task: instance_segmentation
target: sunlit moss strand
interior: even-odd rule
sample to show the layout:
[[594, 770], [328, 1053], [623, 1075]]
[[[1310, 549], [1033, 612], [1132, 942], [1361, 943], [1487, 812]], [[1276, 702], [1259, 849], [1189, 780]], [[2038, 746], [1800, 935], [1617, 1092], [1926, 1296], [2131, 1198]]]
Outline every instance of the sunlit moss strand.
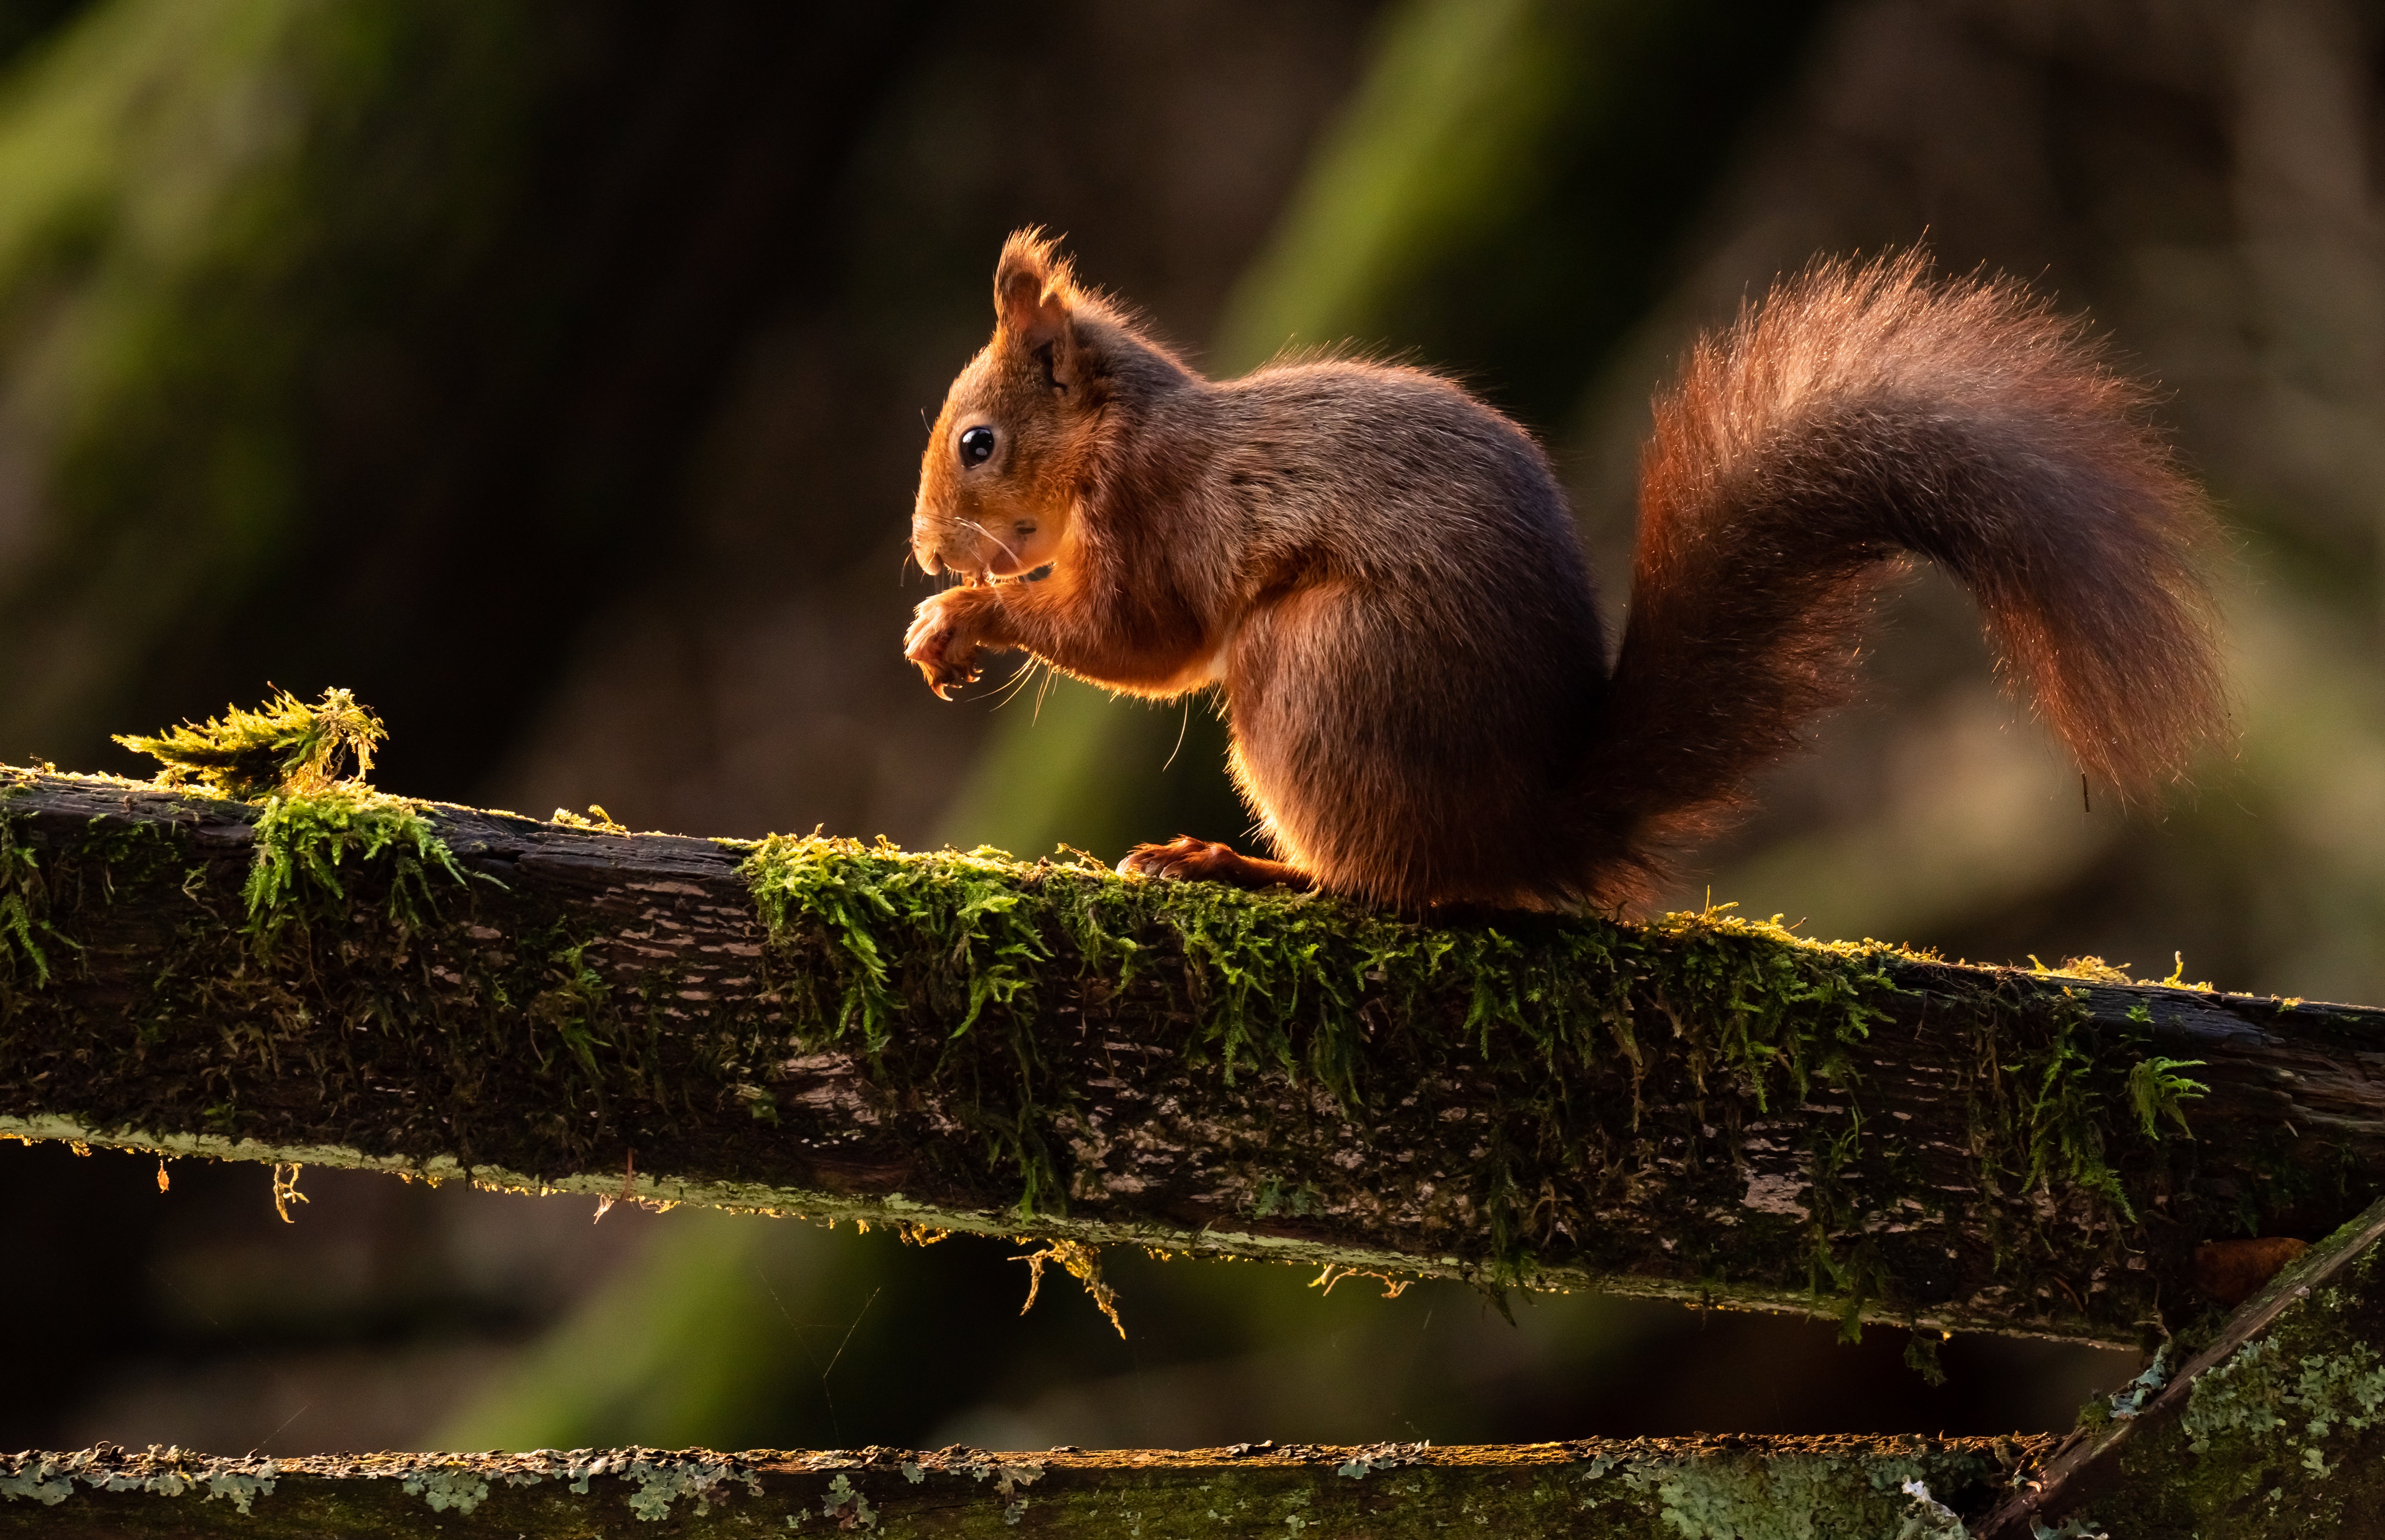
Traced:
[[416, 928], [436, 911], [430, 877], [434, 871], [460, 885], [467, 877], [414, 802], [352, 783], [335, 782], [312, 790], [281, 792], [267, 797], [255, 826], [255, 855], [243, 895], [248, 916], [248, 931], [261, 948], [271, 949], [285, 927], [329, 905], [343, 904], [348, 897], [340, 875], [389, 854], [386, 906], [390, 919], [403, 929]]
[[20, 838], [21, 818], [5, 808], [6, 793], [0, 793], [0, 975], [5, 975], [5, 987], [11, 989], [28, 979], [36, 987], [48, 984], [51, 962], [41, 939], [49, 930], [46, 921], [46, 891], [36, 853]]

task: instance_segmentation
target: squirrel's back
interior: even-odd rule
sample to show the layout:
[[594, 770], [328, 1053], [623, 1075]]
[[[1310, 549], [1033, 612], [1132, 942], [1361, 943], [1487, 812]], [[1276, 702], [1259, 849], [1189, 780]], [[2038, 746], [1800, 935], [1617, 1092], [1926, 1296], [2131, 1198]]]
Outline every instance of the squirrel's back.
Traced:
[[1278, 541], [1306, 543], [1315, 560], [1367, 571], [1389, 582], [1430, 581], [1589, 593], [1587, 567], [1565, 495], [1538, 443], [1516, 423], [1442, 377], [1417, 368], [1347, 359], [1273, 365], [1241, 379], [1210, 386], [1217, 416], [1217, 474], [1238, 510]]

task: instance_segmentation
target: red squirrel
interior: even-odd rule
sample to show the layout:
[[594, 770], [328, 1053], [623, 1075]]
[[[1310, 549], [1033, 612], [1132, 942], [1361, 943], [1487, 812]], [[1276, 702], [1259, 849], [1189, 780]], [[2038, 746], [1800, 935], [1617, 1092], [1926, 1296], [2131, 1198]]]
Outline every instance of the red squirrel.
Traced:
[[1075, 275], [1053, 244], [1030, 230], [1010, 237], [996, 266], [994, 335], [953, 383], [926, 448], [911, 534], [918, 565], [962, 579], [918, 605], [905, 649], [941, 697], [978, 677], [981, 652], [1015, 648], [1110, 689], [1163, 699], [1221, 685], [1230, 715], [1230, 769], [1276, 860], [1188, 838], [1136, 848], [1121, 872], [1323, 888], [1411, 912], [1443, 904], [1608, 910], [1647, 898], [1677, 852], [1731, 816], [1753, 773], [1794, 749], [1806, 721], [1846, 697], [1863, 625], [1882, 586], [1920, 554], [1968, 586], [2002, 659], [2088, 775], [2129, 792], [2176, 775], [2226, 718], [2200, 557], [2216, 526], [2145, 419], [2146, 389], [2111, 371], [2082, 329], [2010, 279], [1934, 279], [1920, 254], [1817, 264], [1692, 349], [1679, 380], [1659, 396], [1641, 472], [1641, 510], [1627, 626], [1613, 661], [1568, 506], [1543, 453], [1520, 426], [1444, 378], [1418, 368], [1338, 357], [1275, 363], [1235, 380], [1207, 380]]

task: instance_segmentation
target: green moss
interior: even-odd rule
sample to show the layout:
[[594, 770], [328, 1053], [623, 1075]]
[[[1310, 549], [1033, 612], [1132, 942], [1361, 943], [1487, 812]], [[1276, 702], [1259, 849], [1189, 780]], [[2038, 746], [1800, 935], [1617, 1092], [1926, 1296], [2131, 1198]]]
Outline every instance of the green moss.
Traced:
[[[2055, 1036], [2048, 1049], [2034, 1062], [2012, 1066], [2023, 1074], [2023, 1124], [2029, 1154], [2024, 1186], [2043, 1187], [2057, 1170], [2073, 1184], [2109, 1203], [2130, 1221], [2135, 1217], [2120, 1181], [2106, 1160], [2105, 1111], [2096, 1081], [2098, 1056], [2085, 1034], [2090, 1021], [2084, 1003], [2058, 1013]], [[2064, 989], [2065, 999], [2075, 999], [2072, 990]], [[2130, 1086], [2133, 1092], [2137, 1078], [2132, 1070]]]
[[[2094, 1313], [2085, 1298], [2122, 1260], [2118, 1236], [2138, 1226], [2135, 1192], [2175, 1186], [2162, 1135], [2202, 1087], [2129, 1033], [2094, 1026], [2084, 987], [2119, 978], [2084, 963], [1998, 983], [1993, 1006], [1961, 1005], [1947, 1018], [1945, 1092], [1967, 1122], [1968, 1182], [1950, 1189], [1942, 1161], [1871, 1099], [1865, 1071], [1869, 1035], [1934, 960], [1874, 943], [1816, 943], [1722, 911], [1670, 915], [1633, 927], [1584, 917], [1492, 915], [1417, 924], [1323, 896], [1126, 879], [1077, 854], [1025, 864], [993, 850], [918, 853], [843, 840], [779, 838], [743, 848], [778, 988], [798, 1045], [859, 1047], [893, 1105], [927, 1098], [966, 1109], [963, 1139], [1016, 1174], [1021, 1214], [1064, 1215], [1078, 1185], [1050, 1132], [1074, 1124], [1081, 1096], [1072, 1020], [1098, 1006], [1110, 1032], [1233, 1082], [1261, 1073], [1316, 1088], [1355, 1124], [1378, 1124], [1421, 1084], [1464, 1078], [1490, 1101], [1464, 1186], [1492, 1241], [1477, 1276], [1494, 1285], [1531, 1282], [1546, 1260], [1577, 1266], [1601, 1244], [1583, 1236], [1564, 1171], [1661, 1159], [1699, 1168], [1710, 1117], [1790, 1118], [1799, 1142], [1797, 1185], [1765, 1209], [1797, 1221], [1783, 1231], [1718, 1189], [1707, 1212], [1738, 1232], [1708, 1232], [1698, 1263], [1735, 1276], [1790, 1244], [1812, 1298], [1834, 1299], [1851, 1338], [1867, 1315], [1918, 1321], [1946, 1269], [1922, 1238], [1959, 1206], [1985, 1223], [1998, 1281], [2054, 1313]], [[1327, 1211], [1313, 1180], [1288, 1169], [1255, 1173], [1247, 1213], [1277, 1223]]]
[[2176, 1060], [2158, 1056], [2140, 1061], [2129, 1068], [2129, 1099], [2146, 1136], [2158, 1137], [2160, 1122], [2166, 1117], [2181, 1133], [2191, 1132], [2182, 1103], [2208, 1094], [2204, 1085], [2176, 1072], [2203, 1065], [2203, 1060]]
[[1934, 1388], [1947, 1383], [1940, 1355], [1942, 1334], [1929, 1329], [1916, 1329], [1910, 1335], [1904, 1355], [1904, 1364], [1921, 1378], [1925, 1384]]
[[[421, 813], [419, 802], [378, 792], [366, 783], [375, 748], [387, 738], [380, 718], [336, 687], [310, 704], [283, 690], [256, 710], [228, 706], [222, 715], [152, 736], [119, 735], [115, 741], [161, 762], [158, 786], [194, 786], [229, 799], [262, 804], [254, 826], [255, 856], [243, 891], [249, 934], [268, 952], [290, 926], [343, 908], [350, 900], [343, 876], [387, 856], [380, 875], [386, 915], [403, 933], [418, 927], [436, 906], [429, 877], [435, 871], [461, 884], [464, 873]], [[9, 913], [0, 899], [0, 934], [8, 926]], [[6, 884], [5, 856], [0, 854], [0, 885]]]
[[[587, 961], [588, 943], [563, 944], [561, 938], [532, 937], [527, 952], [550, 958], [547, 973], [548, 987], [539, 990], [527, 1003], [524, 1013], [529, 1020], [551, 1030], [593, 1092], [601, 1098], [606, 1075], [597, 1058], [598, 1049], [615, 1046], [606, 1035], [611, 991], [605, 978]], [[550, 1062], [542, 1046], [538, 1050], [542, 1068]]]
[[[1723, 1076], [1750, 1089], [1760, 1110], [1780, 1098], [1802, 1102], [1820, 1080], [1852, 1084], [1888, 948], [1818, 945], [1722, 912], [1667, 917], [1645, 928], [1516, 914], [1476, 925], [1419, 925], [1330, 897], [1122, 878], [1080, 853], [1028, 865], [993, 850], [918, 853], [836, 838], [774, 837], [752, 847], [743, 867], [780, 966], [773, 977], [807, 1047], [855, 1040], [882, 1068], [898, 1026], [933, 1020], [954, 1038], [997, 1033], [1015, 1072], [976, 1101], [977, 1127], [1019, 1172], [1022, 1213], [1065, 1208], [1064, 1181], [1040, 1129], [1068, 1094], [1043, 1029], [1075, 991], [1143, 992], [1143, 1013], [1191, 1025], [1182, 1046], [1191, 1063], [1215, 1066], [1225, 1080], [1268, 1071], [1319, 1086], [1347, 1109], [1363, 1105], [1370, 1044], [1429, 1021], [1487, 1059], [1519, 1053], [1544, 1066], [1550, 1101], [1565, 1098], [1563, 1068], [1594, 1059], [1642, 1063], [1641, 1034], [1653, 1025], [1679, 1038], [1697, 1094]], [[1530, 1263], [1523, 1237], [1530, 1196], [1495, 1172], [1492, 1218], [1507, 1279], [1520, 1278]], [[1271, 1214], [1295, 1202], [1296, 1184], [1272, 1184], [1258, 1211]]]
[[44, 941], [52, 936], [47, 921], [47, 892], [36, 852], [21, 838], [20, 820], [9, 813], [0, 796], [0, 990], [11, 992], [30, 983], [35, 988], [49, 983], [50, 962]]
[[360, 781], [369, 774], [374, 748], [385, 739], [385, 727], [375, 714], [356, 703], [349, 690], [331, 688], [317, 703], [303, 702], [285, 689], [256, 711], [228, 705], [223, 715], [200, 724], [186, 723], [154, 736], [119, 735], [114, 741], [161, 762], [157, 783], [168, 787], [193, 785], [235, 801], [254, 801], [279, 792], [319, 790], [340, 777], [343, 762], [353, 762], [355, 777]]
[[436, 911], [431, 878], [435, 872], [461, 884], [465, 874], [420, 813], [420, 804], [347, 782], [334, 782], [313, 790], [277, 792], [267, 797], [255, 826], [255, 856], [243, 891], [250, 932], [267, 950], [277, 945], [288, 925], [306, 923], [309, 913], [336, 913], [351, 897], [342, 878], [343, 866], [351, 878], [367, 863], [379, 863], [385, 913], [402, 933], [417, 928]]
[[[843, 840], [776, 838], [750, 848], [745, 863], [798, 1041], [812, 1049], [850, 1041], [868, 1052], [898, 1099], [968, 1065], [970, 1135], [1017, 1174], [1022, 1214], [1065, 1212], [1069, 1180], [1044, 1132], [1071, 1109], [1073, 1055], [1051, 1063], [1068, 1013], [1087, 999], [1138, 1024], [1130, 1035], [1234, 1078], [1267, 1072], [1324, 1090], [1346, 1115], [1373, 1113], [1420, 1062], [1430, 1073], [1513, 1072], [1535, 1088], [1502, 1099], [1473, 1185], [1493, 1243], [1483, 1277], [1495, 1285], [1530, 1281], [1559, 1219], [1545, 1161], [1606, 1111], [1572, 1104], [1583, 1085], [1625, 1076], [1634, 1103], [1623, 1136], [1640, 1134], [1642, 1078], [1658, 1058], [1685, 1077], [1690, 1120], [1703, 1119], [1708, 1092], [1815, 1114], [1804, 1153], [1803, 1266], [1814, 1296], [1838, 1298], [1851, 1337], [1866, 1313], [1904, 1290], [1873, 1229], [1912, 1172], [1903, 1136], [1865, 1118], [1863, 1046], [1895, 988], [1894, 968], [1928, 960], [1876, 944], [1817, 944], [1721, 911], [1666, 916], [1643, 927], [1521, 914], [1423, 925], [1326, 897], [1124, 879], [1083, 856], [1022, 864], [993, 850], [924, 854]], [[2086, 1005], [2067, 992], [2041, 992], [2046, 1032], [1999, 1037], [1992, 1023], [1976, 1047], [1980, 1071], [1967, 1079], [1979, 1186], [2033, 1225], [2041, 1200], [2092, 1227], [2134, 1217], [2108, 1149], [2114, 1108], [2149, 1081], [2156, 1109], [2170, 1113], [2192, 1087], [2164, 1060], [2129, 1078], [2085, 1037]], [[1301, 1180], [1276, 1173], [1255, 1184], [1253, 1218], [1301, 1218], [1315, 1199]], [[948, 1046], [931, 1056], [889, 1051], [930, 1022]], [[2007, 1234], [2007, 1263], [2049, 1248], [2017, 1229]]]

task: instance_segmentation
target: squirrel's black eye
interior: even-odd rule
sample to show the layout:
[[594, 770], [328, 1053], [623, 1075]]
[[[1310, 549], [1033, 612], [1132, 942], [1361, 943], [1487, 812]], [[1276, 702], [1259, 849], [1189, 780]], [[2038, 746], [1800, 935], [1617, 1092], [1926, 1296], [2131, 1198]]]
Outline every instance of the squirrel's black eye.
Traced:
[[995, 433], [990, 427], [980, 426], [971, 428], [961, 434], [958, 441], [958, 453], [965, 466], [973, 466], [983, 464], [993, 455], [995, 446]]

